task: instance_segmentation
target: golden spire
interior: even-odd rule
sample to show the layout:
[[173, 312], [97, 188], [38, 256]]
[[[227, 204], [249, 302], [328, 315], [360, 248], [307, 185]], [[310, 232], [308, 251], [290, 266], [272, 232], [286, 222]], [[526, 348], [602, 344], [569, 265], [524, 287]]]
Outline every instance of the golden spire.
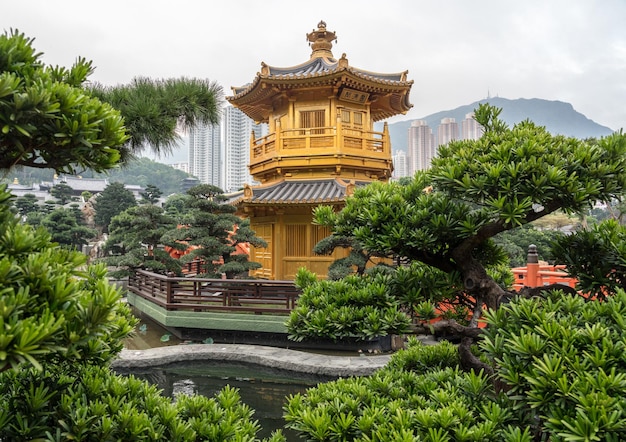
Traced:
[[332, 42], [337, 39], [335, 32], [327, 31], [326, 28], [326, 24], [323, 20], [318, 23], [318, 29], [313, 31], [307, 35], [307, 39], [310, 43], [309, 44], [313, 50], [311, 54], [311, 58], [317, 58], [322, 57], [333, 58], [333, 55], [331, 51], [332, 47]]

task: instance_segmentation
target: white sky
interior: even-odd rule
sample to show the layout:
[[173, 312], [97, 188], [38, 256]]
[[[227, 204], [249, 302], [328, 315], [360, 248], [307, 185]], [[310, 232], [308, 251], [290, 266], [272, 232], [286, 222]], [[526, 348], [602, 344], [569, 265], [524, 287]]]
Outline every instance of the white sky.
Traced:
[[488, 92], [506, 98], [538, 98], [568, 102], [589, 118], [613, 129], [626, 128], [626, 0], [319, 0], [304, 2], [293, 0], [106, 0], [0, 0], [0, 32], [16, 28], [36, 39], [34, 45], [48, 64], [70, 66], [79, 55], [92, 60], [97, 68], [91, 79], [106, 84], [128, 83], [135, 76], [162, 78], [183, 76], [205, 78], [222, 84], [226, 95], [231, 95], [231, 86], [240, 86], [253, 80], [263, 61], [272, 66], [292, 66], [308, 60], [311, 51], [305, 37], [322, 19], [339, 37], [332, 50], [336, 58], [346, 53], [351, 66], [378, 72], [399, 72], [407, 69], [414, 83], [410, 100], [415, 106], [408, 114], [391, 120], [416, 119], [438, 111], [451, 109], [486, 97]]

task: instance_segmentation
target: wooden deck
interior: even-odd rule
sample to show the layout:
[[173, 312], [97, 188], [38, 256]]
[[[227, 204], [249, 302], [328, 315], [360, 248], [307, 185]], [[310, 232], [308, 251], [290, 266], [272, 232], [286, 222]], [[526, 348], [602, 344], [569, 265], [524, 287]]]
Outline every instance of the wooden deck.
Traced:
[[300, 291], [291, 281], [255, 280], [236, 280], [170, 277], [146, 271], [140, 270], [129, 277], [128, 290], [134, 294], [168, 311], [179, 311], [183, 310], [199, 312], [214, 312], [283, 315], [289, 314], [295, 307]]

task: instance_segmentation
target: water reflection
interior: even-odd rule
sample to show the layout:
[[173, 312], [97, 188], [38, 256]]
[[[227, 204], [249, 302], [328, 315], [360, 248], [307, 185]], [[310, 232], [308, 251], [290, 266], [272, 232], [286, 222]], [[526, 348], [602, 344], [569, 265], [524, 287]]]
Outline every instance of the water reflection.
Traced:
[[131, 307], [131, 311], [140, 321], [131, 337], [125, 339], [124, 344], [125, 348], [133, 350], [140, 350], [181, 344], [182, 341], [171, 333], [157, 322], [150, 318], [150, 317]]
[[[262, 438], [269, 436], [274, 429], [283, 428], [284, 424], [282, 408], [288, 395], [300, 393], [320, 382], [328, 381], [333, 378], [299, 374], [251, 364], [215, 361], [191, 361], [159, 367], [134, 369], [129, 373], [146, 380], [162, 389], [165, 396], [174, 397], [178, 394], [197, 394], [212, 397], [227, 385], [238, 389], [243, 403], [247, 404], [255, 411], [254, 416], [263, 429], [257, 435]], [[293, 432], [284, 431], [289, 441], [299, 440]]]

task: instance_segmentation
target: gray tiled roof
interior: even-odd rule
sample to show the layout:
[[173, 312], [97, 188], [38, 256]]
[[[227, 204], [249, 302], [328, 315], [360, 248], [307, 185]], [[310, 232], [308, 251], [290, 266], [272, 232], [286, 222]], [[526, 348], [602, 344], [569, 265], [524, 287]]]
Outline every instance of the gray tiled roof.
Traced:
[[295, 204], [318, 203], [339, 202], [345, 200], [347, 184], [334, 179], [322, 179], [318, 180], [285, 181], [266, 187], [259, 186], [250, 188], [252, 195], [248, 197], [244, 196], [245, 191], [238, 192], [234, 194], [230, 195], [230, 203], [236, 204], [244, 201], [253, 204]]
[[389, 85], [402, 84], [406, 81], [402, 77], [406, 75], [406, 72], [394, 73], [381, 73], [364, 70], [349, 66], [340, 69], [339, 60], [334, 58], [322, 57], [316, 57], [298, 65], [289, 67], [279, 67], [264, 65], [267, 70], [266, 74], [258, 74], [252, 83], [248, 83], [240, 87], [231, 87], [234, 96], [244, 94], [253, 88], [260, 81], [262, 77], [270, 79], [279, 80], [298, 78], [316, 78], [336, 73], [344, 70], [364, 79], [374, 80], [380, 83]]
[[53, 183], [55, 185], [62, 182], [66, 184], [76, 191], [102, 192], [109, 183], [108, 179], [82, 178], [71, 176], [64, 175], [55, 179]]
[[335, 70], [337, 66], [337, 60], [329, 58], [322, 57], [318, 58], [315, 58], [296, 66], [290, 67], [278, 67], [268, 66], [270, 74], [270, 76], [301, 76], [312, 75], [322, 73], [327, 73]]

